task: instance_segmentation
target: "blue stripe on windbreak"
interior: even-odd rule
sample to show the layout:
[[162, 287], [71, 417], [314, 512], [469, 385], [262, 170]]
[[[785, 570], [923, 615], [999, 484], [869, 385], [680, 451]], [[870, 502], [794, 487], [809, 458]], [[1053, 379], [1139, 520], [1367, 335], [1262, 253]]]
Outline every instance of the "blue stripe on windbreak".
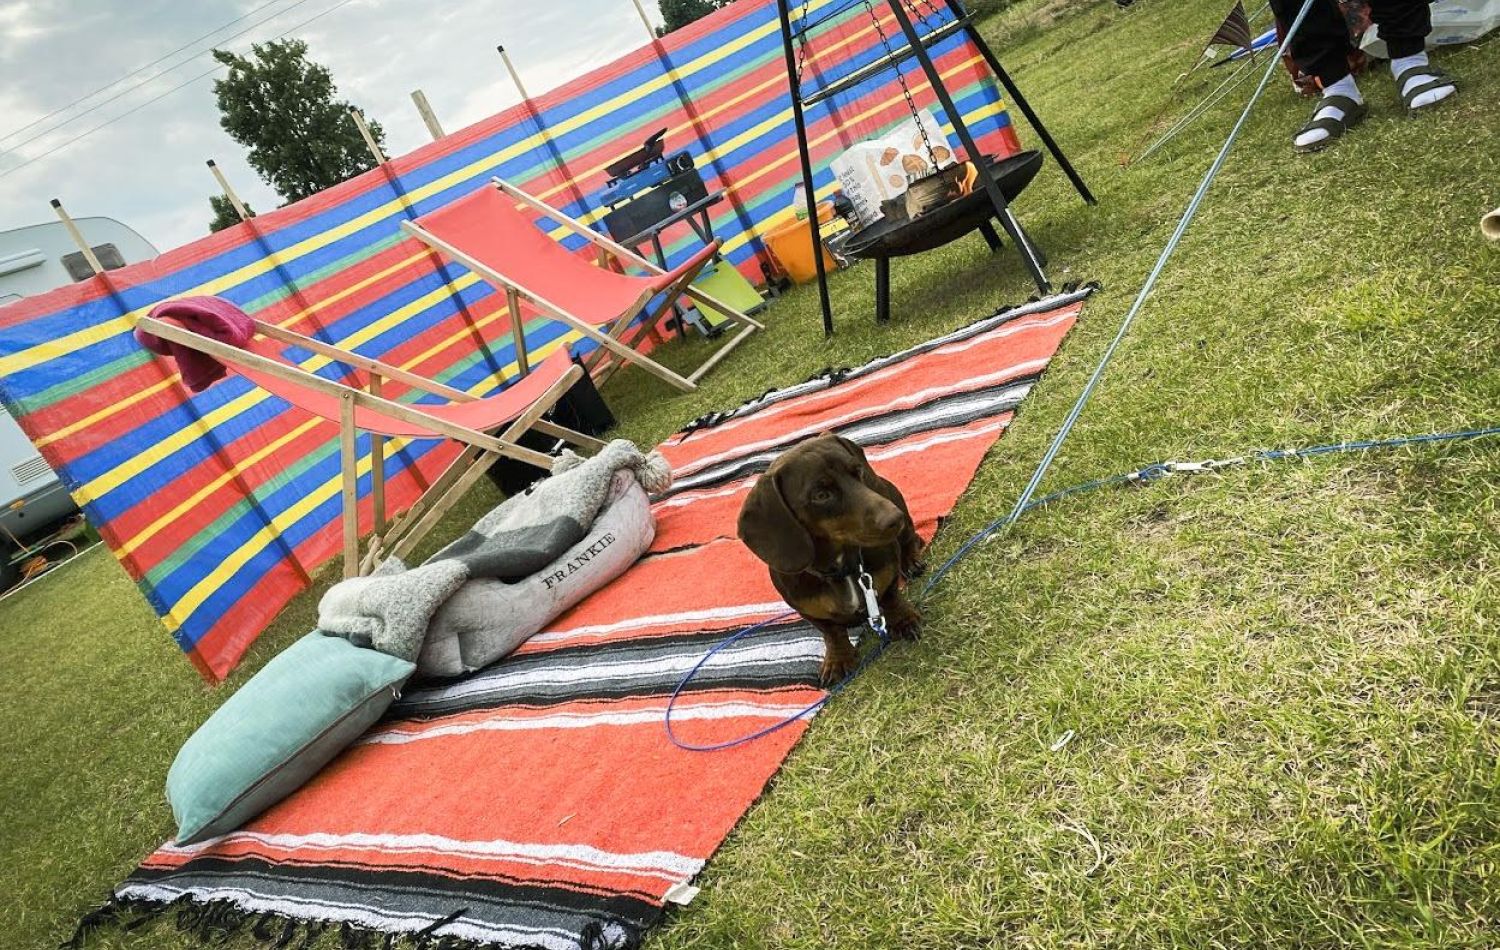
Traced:
[[[74, 461], [76, 476], [83, 481], [91, 480], [134, 455], [129, 446], [157, 442], [183, 428], [184, 417], [190, 425], [192, 418], [175, 414], [153, 420], [134, 431], [129, 439], [112, 442]], [[414, 280], [328, 326], [333, 338], [343, 338], [355, 333], [379, 318], [444, 285], [435, 272], [423, 272]], [[397, 342], [421, 333], [458, 312], [451, 298], [416, 316], [364, 347], [366, 352], [383, 353]], [[194, 401], [204, 415], [249, 391], [250, 385], [241, 381], [222, 383]], [[107, 361], [132, 352], [136, 343], [124, 334], [95, 346], [95, 359]], [[147, 470], [154, 479], [176, 466], [196, 464], [203, 452], [175, 453]], [[225, 444], [238, 438], [252, 426], [244, 415], [218, 426], [215, 436]], [[761, 198], [748, 203], [746, 211], [772, 213], [780, 208], [775, 189], [763, 189]], [[998, 97], [984, 85], [960, 104], [965, 112], [994, 101]], [[693, 251], [694, 243], [685, 237], [671, 246], [670, 263], [678, 263]], [[461, 293], [459, 298], [471, 305], [493, 292], [482, 282]], [[831, 180], [831, 174], [823, 168], [814, 176], [821, 184]], [[337, 371], [328, 367], [323, 375], [337, 379]], [[1003, 125], [992, 121], [979, 125], [982, 134], [984, 124]], [[513, 358], [510, 346], [502, 347]], [[777, 203], [771, 208], [764, 207], [773, 200]], [[719, 223], [730, 224], [726, 215]], [[939, 120], [947, 120], [938, 109]], [[582, 238], [571, 243], [581, 244]]]
[[[120, 296], [130, 309], [145, 307], [161, 299], [177, 294], [261, 259], [266, 248], [276, 253], [396, 199], [398, 192], [380, 170], [368, 173], [376, 179], [374, 187], [304, 221], [294, 223], [208, 261], [123, 291]], [[383, 239], [408, 215], [400, 207], [374, 224], [222, 293], [227, 298], [243, 305], [283, 285], [282, 275], [289, 275], [293, 281]], [[401, 175], [402, 190], [409, 192], [527, 137], [532, 129], [530, 122], [519, 124]], [[669, 86], [568, 134], [553, 139], [564, 152], [589, 146], [601, 133], [600, 125], [618, 129], [625, 119], [679, 106], [675, 92]], [[493, 174], [524, 180], [528, 173], [548, 164], [544, 147], [530, 150], [543, 158], [534, 162], [524, 155], [485, 170], [442, 194], [415, 204], [416, 215], [436, 208], [469, 191]], [[550, 109], [543, 119], [548, 126], [588, 108], [661, 72], [660, 63], [650, 57], [633, 73], [605, 85], [600, 93], [586, 101], [573, 101], [578, 109], [559, 118]], [[44, 339], [62, 335], [47, 325], [52, 316], [33, 321]], [[771, 36], [760, 44], [773, 52], [780, 39]], [[962, 41], [954, 36], [936, 48], [942, 51]], [[882, 51], [872, 48], [855, 55], [870, 58]], [[587, 210], [570, 201], [568, 208], [573, 215]], [[761, 119], [775, 111], [764, 109], [756, 113]], [[872, 89], [889, 84], [871, 80]], [[741, 122], [735, 125], [746, 129], [754, 122]]]
[[[256, 512], [248, 511], [177, 569], [154, 583], [165, 603], [176, 603], [216, 567], [253, 539], [265, 524]], [[281, 546], [273, 539], [266, 542], [247, 562], [209, 595], [181, 624], [180, 629], [191, 643], [197, 643], [228, 609], [240, 601], [271, 569], [284, 560]], [[342, 516], [342, 497], [336, 493], [280, 534], [285, 546], [293, 549]], [[387, 479], [392, 480], [439, 445], [438, 440], [410, 444], [407, 452], [387, 458]], [[301, 479], [270, 493], [261, 502], [267, 509], [299, 503], [306, 493], [297, 489]], [[305, 474], [310, 481], [316, 472], [318, 484], [339, 478], [339, 452], [333, 451]], [[358, 482], [361, 497], [368, 497], [371, 479], [367, 472]], [[363, 455], [369, 452], [368, 437], [361, 437], [358, 452]]]
[[[367, 172], [375, 186], [349, 197], [333, 207], [314, 214], [179, 271], [128, 289], [121, 294], [133, 310], [254, 263], [263, 257], [263, 244], [278, 252], [331, 229], [394, 198], [389, 184], [380, 182], [382, 171]], [[644, 56], [636, 67], [581, 96], [553, 106], [543, 112], [543, 123], [551, 126], [661, 76], [661, 65], [655, 56]], [[529, 131], [512, 126], [402, 175], [410, 187], [417, 187], [523, 139]], [[725, 25], [724, 29], [669, 53], [675, 61], [688, 62], [710, 53], [728, 39], [769, 22], [770, 7]], [[620, 114], [650, 113], [649, 103], [659, 106], [673, 102], [676, 97], [669, 87], [597, 121], [618, 128]], [[774, 51], [780, 38], [770, 35], [740, 53], [740, 59], [759, 59]], [[299, 260], [286, 265], [294, 280], [317, 268]], [[575, 140], [599, 135], [597, 131], [584, 136], [581, 129], [564, 137], [559, 144], [565, 151]], [[52, 339], [63, 334], [43, 324], [45, 338]], [[694, 75], [711, 78], [712, 70], [705, 68]], [[511, 168], [501, 173], [514, 177], [523, 169]], [[78, 329], [78, 323], [70, 321], [69, 331]], [[274, 287], [277, 278], [269, 278], [269, 286]], [[332, 245], [345, 249], [342, 241]], [[683, 82], [691, 91], [692, 81]]]

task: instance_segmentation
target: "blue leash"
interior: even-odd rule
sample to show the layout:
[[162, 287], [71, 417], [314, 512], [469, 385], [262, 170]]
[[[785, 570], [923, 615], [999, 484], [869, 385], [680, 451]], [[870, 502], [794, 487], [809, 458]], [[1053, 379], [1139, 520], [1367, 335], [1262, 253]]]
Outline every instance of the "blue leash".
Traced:
[[[1021, 514], [1081, 493], [1123, 484], [1149, 484], [1171, 475], [1213, 472], [1258, 461], [1270, 462], [1348, 452], [1393, 448], [1409, 445], [1468, 440], [1500, 435], [1500, 425], [1449, 432], [1416, 435], [1377, 440], [1348, 441], [1295, 449], [1260, 450], [1227, 459], [1198, 462], [1158, 462], [1134, 471], [1083, 482], [1026, 502]], [[849, 675], [830, 688], [824, 696], [788, 717], [746, 735], [718, 743], [696, 744], [679, 739], [673, 728], [672, 713], [682, 692], [715, 655], [761, 630], [797, 615], [791, 610], [742, 629], [717, 644], [696, 663], [674, 688], [663, 719], [668, 739], [681, 750], [705, 752], [725, 750], [766, 737], [819, 710], [886, 650], [891, 641], [883, 631], [877, 631], [879, 642]], [[1015, 522], [1015, 511], [990, 523], [966, 540], [948, 560], [933, 572], [917, 596], [923, 599], [952, 569], [978, 545]]]

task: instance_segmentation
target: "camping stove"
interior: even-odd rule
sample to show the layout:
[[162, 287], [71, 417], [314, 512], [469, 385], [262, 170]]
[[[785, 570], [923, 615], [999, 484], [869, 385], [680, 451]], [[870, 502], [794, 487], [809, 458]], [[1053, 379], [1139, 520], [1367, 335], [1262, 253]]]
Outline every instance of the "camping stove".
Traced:
[[609, 210], [604, 217], [606, 227], [613, 238], [624, 243], [651, 230], [663, 221], [707, 197], [706, 187], [690, 153], [684, 150], [664, 157], [664, 139], [667, 129], [662, 129], [649, 137], [641, 147], [605, 167], [609, 177], [601, 201]]

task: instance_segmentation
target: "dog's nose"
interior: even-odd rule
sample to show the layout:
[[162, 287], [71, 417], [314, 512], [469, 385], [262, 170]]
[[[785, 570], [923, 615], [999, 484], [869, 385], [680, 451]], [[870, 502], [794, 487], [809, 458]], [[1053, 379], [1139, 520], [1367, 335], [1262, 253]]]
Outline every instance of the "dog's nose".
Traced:
[[886, 505], [887, 510], [882, 511], [877, 522], [877, 529], [884, 535], [895, 535], [900, 531], [902, 524], [902, 516], [900, 510], [893, 505]]

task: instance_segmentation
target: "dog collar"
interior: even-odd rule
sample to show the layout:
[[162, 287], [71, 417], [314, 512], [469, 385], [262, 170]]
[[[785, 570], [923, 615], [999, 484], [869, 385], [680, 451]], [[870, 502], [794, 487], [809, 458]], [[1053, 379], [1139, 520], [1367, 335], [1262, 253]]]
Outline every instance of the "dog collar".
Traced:
[[854, 563], [847, 563], [841, 555], [833, 571], [822, 571], [809, 568], [805, 572], [826, 580], [849, 580], [864, 572], [862, 558], [856, 558]]
[[818, 571], [809, 569], [805, 572], [829, 581], [842, 581], [848, 584], [857, 604], [865, 610], [867, 624], [882, 640], [886, 640], [887, 630], [884, 615], [880, 609], [873, 579], [866, 569], [861, 555], [855, 558], [852, 564], [846, 563], [842, 556], [833, 571]]

